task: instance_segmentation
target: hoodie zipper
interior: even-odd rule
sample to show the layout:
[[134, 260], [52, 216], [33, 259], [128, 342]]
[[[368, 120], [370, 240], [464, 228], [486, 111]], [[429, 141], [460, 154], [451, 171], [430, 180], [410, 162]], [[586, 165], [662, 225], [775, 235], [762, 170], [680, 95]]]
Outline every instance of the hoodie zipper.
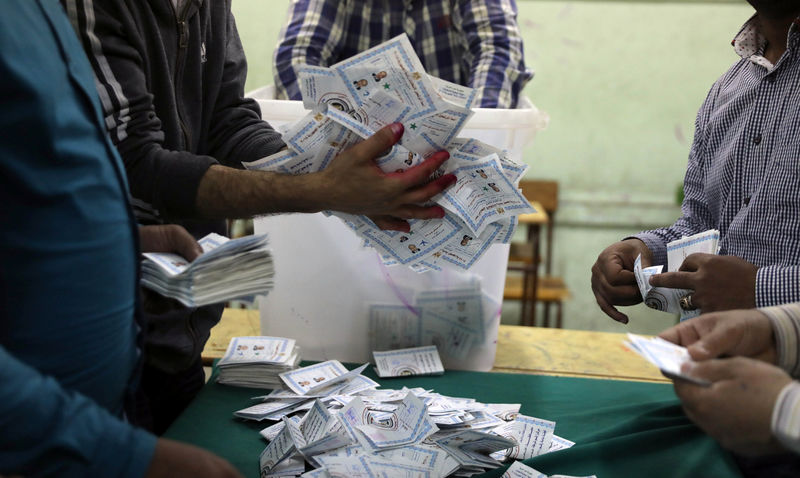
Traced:
[[185, 142], [184, 147], [188, 149], [191, 144], [191, 134], [184, 120], [183, 107], [181, 100], [181, 89], [183, 72], [186, 54], [189, 42], [189, 33], [188, 24], [186, 18], [194, 0], [185, 0], [179, 13], [178, 13], [172, 0], [168, 0], [175, 15], [176, 23], [178, 31], [178, 49], [176, 59], [174, 78], [174, 91], [179, 122]]

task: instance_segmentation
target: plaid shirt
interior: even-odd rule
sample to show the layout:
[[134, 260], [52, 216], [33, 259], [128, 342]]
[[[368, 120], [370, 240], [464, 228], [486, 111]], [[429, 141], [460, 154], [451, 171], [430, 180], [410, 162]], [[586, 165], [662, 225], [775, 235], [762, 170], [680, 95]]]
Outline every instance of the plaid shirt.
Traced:
[[763, 55], [766, 43], [754, 16], [743, 27], [734, 40], [734, 49], [741, 58], [712, 87], [697, 116], [695, 134], [684, 183], [685, 197], [680, 218], [670, 227], [642, 233], [636, 236], [647, 244], [654, 256], [654, 264], [666, 265], [666, 242], [715, 227], [721, 232], [720, 253], [740, 257], [759, 267], [756, 282], [756, 305], [760, 307], [800, 301], [800, 87], [800, 33], [797, 19], [789, 30], [786, 52], [774, 66]]
[[516, 106], [520, 91], [534, 73], [525, 67], [522, 41], [516, 21], [517, 10], [515, 0], [293, 0], [289, 13], [289, 17], [274, 55], [275, 82], [280, 98], [302, 99], [297, 85], [294, 66], [304, 64], [328, 67], [402, 33], [407, 34], [427, 72], [442, 79], [476, 88], [476, 100], [481, 107], [507, 108]]

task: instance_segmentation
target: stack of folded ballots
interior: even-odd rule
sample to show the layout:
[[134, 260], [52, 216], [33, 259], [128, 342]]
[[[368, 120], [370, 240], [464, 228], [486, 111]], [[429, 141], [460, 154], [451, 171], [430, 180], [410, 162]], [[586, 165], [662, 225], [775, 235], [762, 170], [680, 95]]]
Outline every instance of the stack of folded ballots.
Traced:
[[204, 253], [192, 262], [176, 254], [168, 253], [145, 253], [142, 265], [142, 284], [164, 296], [176, 299], [187, 306], [194, 307], [236, 299], [249, 298], [255, 295], [266, 294], [273, 288], [274, 267], [271, 253], [267, 248], [268, 240], [266, 235], [248, 236], [233, 240], [212, 232], [199, 241]]
[[279, 375], [296, 368], [300, 361], [299, 348], [293, 339], [279, 337], [256, 336], [252, 337], [233, 337], [224, 356], [217, 364], [218, 372], [217, 382], [223, 384], [246, 387], [259, 388], [274, 388], [281, 385]]
[[260, 455], [260, 476], [347, 477], [353, 478], [383, 476], [424, 477], [467, 476], [500, 466], [503, 461], [520, 460], [571, 447], [575, 443], [554, 434], [555, 422], [519, 414], [521, 404], [485, 404], [469, 398], [445, 396], [422, 388], [378, 389], [379, 384], [360, 374], [367, 365], [349, 371], [337, 361], [331, 360], [281, 374], [285, 388], [260, 397], [260, 403], [233, 413], [243, 419], [274, 422], [259, 433], [270, 442]]
[[282, 137], [288, 148], [276, 154], [244, 165], [248, 169], [294, 174], [314, 173], [327, 168], [338, 154], [391, 123], [402, 123], [405, 129], [400, 142], [374, 161], [385, 173], [402, 172], [417, 165], [437, 151], [447, 150], [451, 157], [433, 177], [453, 173], [458, 182], [431, 200], [445, 210], [445, 218], [408, 221], [412, 229], [407, 233], [380, 230], [368, 217], [332, 212], [364, 240], [364, 244], [376, 249], [386, 265], [405, 265], [418, 272], [441, 269], [445, 267], [467, 270], [495, 243], [508, 243], [516, 226], [518, 214], [535, 212], [517, 186], [528, 166], [516, 162], [504, 151], [475, 139], [457, 137], [472, 113], [475, 90], [428, 76], [404, 34], [327, 68], [305, 65], [297, 65], [298, 81], [308, 115], [286, 129]]

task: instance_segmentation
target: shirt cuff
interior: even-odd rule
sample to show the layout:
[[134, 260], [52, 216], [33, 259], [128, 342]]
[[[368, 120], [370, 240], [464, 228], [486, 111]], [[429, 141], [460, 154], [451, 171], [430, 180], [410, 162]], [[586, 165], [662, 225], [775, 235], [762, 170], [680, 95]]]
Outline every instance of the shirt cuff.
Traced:
[[800, 301], [800, 274], [798, 271], [798, 266], [766, 266], [758, 268], [756, 279], [756, 307], [764, 307]]
[[660, 237], [654, 234], [646, 233], [642, 233], [627, 237], [624, 239], [638, 239], [645, 243], [645, 244], [652, 253], [653, 262], [650, 266], [659, 265], [663, 265], [666, 269], [667, 265], [667, 260], [666, 245]]
[[769, 319], [771, 323], [776, 344], [777, 360], [777, 365], [788, 373], [793, 377], [800, 377], [800, 361], [798, 355], [798, 348], [800, 345], [800, 303], [769, 307], [760, 309]]
[[771, 432], [784, 447], [796, 453], [800, 453], [800, 383], [793, 381], [785, 386], [779, 394], [773, 409], [771, 420]]

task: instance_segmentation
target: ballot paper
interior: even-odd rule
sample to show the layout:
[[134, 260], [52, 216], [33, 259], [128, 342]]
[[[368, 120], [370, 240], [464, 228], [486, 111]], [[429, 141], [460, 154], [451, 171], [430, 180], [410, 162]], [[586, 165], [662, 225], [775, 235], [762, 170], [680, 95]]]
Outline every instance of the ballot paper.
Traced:
[[[300, 459], [316, 469], [301, 475], [313, 477], [327, 476], [368, 477], [382, 476], [401, 477], [427, 477], [466, 476], [495, 468], [512, 456], [533, 456], [572, 446], [573, 442], [553, 434], [555, 422], [519, 414], [520, 404], [484, 404], [470, 398], [445, 396], [423, 388], [380, 389], [352, 385], [369, 378], [360, 375], [360, 367], [348, 374], [335, 364], [326, 364], [329, 375], [342, 382], [304, 395], [288, 390], [277, 390], [265, 396], [255, 397], [264, 401], [234, 414], [243, 419], [260, 420], [268, 410], [276, 423], [261, 430], [259, 434], [270, 442], [260, 456], [261, 476], [297, 476], [301, 474]], [[343, 393], [346, 389], [357, 390], [351, 393]]]
[[672, 343], [658, 337], [649, 338], [634, 334], [628, 333], [628, 341], [624, 342], [629, 348], [656, 366], [668, 377], [673, 379], [677, 378], [689, 381], [702, 386], [709, 386], [711, 383], [705, 380], [692, 377], [681, 372], [682, 365], [686, 363], [693, 363], [686, 348]]
[[480, 290], [480, 283], [476, 281], [472, 286], [456, 289], [424, 291], [416, 295], [412, 303], [402, 305], [390, 304], [370, 304], [369, 309], [369, 335], [372, 350], [390, 350], [432, 345], [436, 347], [440, 357], [463, 359], [477, 346], [486, 342], [487, 329], [484, 323], [487, 308], [492, 307], [492, 301]]
[[265, 295], [273, 288], [274, 267], [266, 235], [253, 235], [232, 240], [212, 232], [198, 241], [203, 251], [201, 255], [191, 262], [176, 254], [170, 253], [143, 253], [141, 284], [166, 297], [174, 298], [189, 307], [194, 307], [236, 299], [247, 298], [256, 295]]
[[[634, 265], [634, 273], [642, 298], [647, 306], [657, 310], [680, 315], [681, 321], [698, 316], [702, 313], [699, 309], [685, 310], [680, 307], [680, 299], [693, 291], [686, 289], [678, 289], [662, 287], [654, 287], [650, 285], [649, 278], [654, 275], [662, 273], [664, 267], [660, 265], [642, 268], [641, 263], [641, 256], [637, 256]], [[667, 243], [667, 272], [674, 272], [679, 270], [685, 258], [692, 254], [697, 253], [718, 254], [719, 233], [716, 229], [702, 232]]]
[[375, 362], [378, 376], [382, 378], [419, 375], [439, 375], [445, 372], [439, 356], [436, 346], [426, 346], [424, 347], [419, 347], [387, 351], [373, 351], [373, 355]]
[[274, 388], [280, 385], [279, 374], [296, 368], [300, 361], [299, 348], [293, 339], [278, 337], [254, 336], [252, 337], [236, 337], [232, 338], [224, 356], [217, 365], [218, 370], [217, 383], [256, 388]]
[[[386, 266], [404, 265], [419, 273], [450, 268], [468, 271], [493, 244], [510, 242], [519, 214], [536, 212], [518, 189], [518, 184], [528, 167], [510, 159], [507, 152], [474, 139], [457, 137], [473, 112], [475, 93], [473, 89], [429, 76], [424, 70], [407, 37], [403, 34], [327, 68], [308, 65], [296, 65], [299, 86], [308, 115], [285, 129], [282, 135], [288, 149], [262, 159], [244, 164], [245, 168], [287, 174], [306, 174], [324, 170], [341, 152], [391, 123], [402, 123], [405, 131], [398, 143], [374, 161], [386, 173], [402, 172], [419, 164], [436, 151], [447, 150], [451, 158], [430, 179], [449, 173], [456, 175], [457, 183], [428, 203], [437, 204], [446, 210], [445, 218], [410, 221], [411, 232], [381, 231], [369, 218], [336, 212], [326, 213], [339, 218], [364, 240], [365, 247], [375, 248]], [[466, 341], [451, 341], [450, 347], [463, 356], [471, 343], [467, 332], [459, 331]], [[444, 332], [452, 339], [458, 334], [456, 330]]]

